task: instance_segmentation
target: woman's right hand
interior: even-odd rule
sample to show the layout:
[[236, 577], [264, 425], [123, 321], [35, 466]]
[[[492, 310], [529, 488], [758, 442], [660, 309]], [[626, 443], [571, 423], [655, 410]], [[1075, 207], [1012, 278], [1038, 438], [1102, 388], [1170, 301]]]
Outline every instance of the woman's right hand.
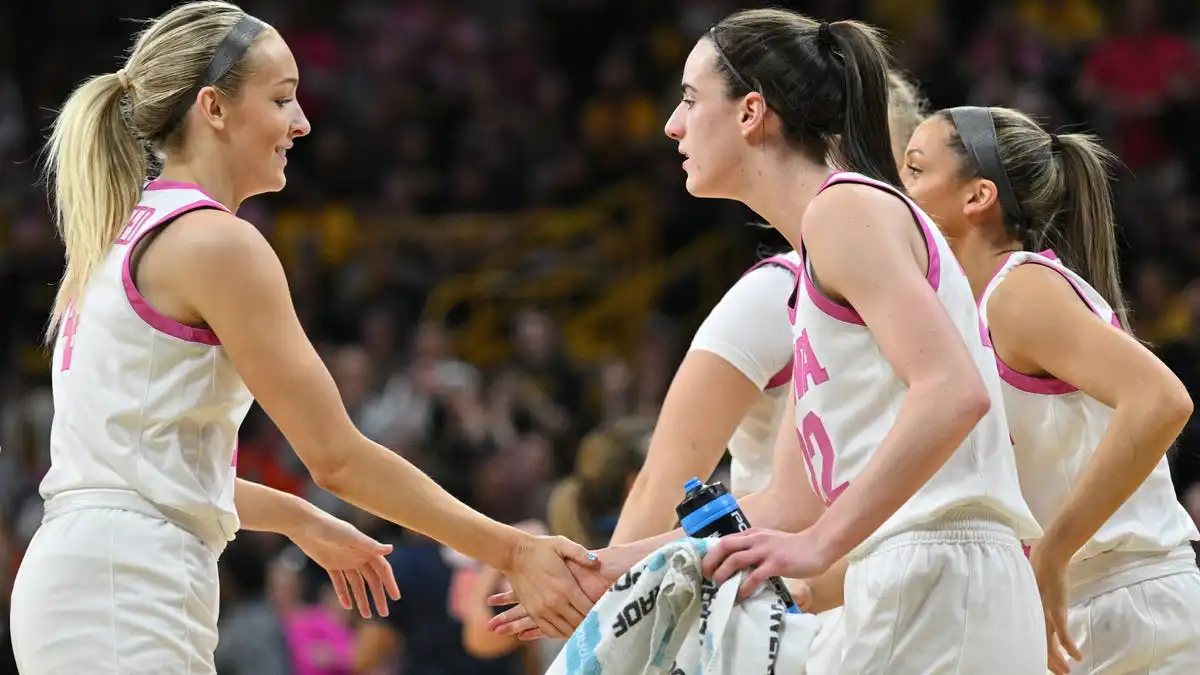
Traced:
[[[599, 550], [600, 567], [579, 565], [572, 560], [567, 561], [567, 565], [577, 583], [589, 600], [584, 616], [620, 577], [633, 566], [620, 558], [614, 548]], [[501, 635], [516, 635], [522, 640], [532, 640], [548, 636], [540, 628], [523, 603], [515, 606], [489, 620], [489, 628]], [[488, 604], [494, 606], [504, 606], [520, 602], [516, 594], [510, 591], [496, 594], [488, 598]]]
[[503, 571], [514, 589], [507, 596], [513, 596], [512, 602], [521, 602], [532, 626], [548, 637], [567, 638], [583, 620], [593, 604], [568, 566], [570, 562], [582, 570], [595, 570], [599, 565], [598, 557], [582, 546], [563, 537], [528, 536], [516, 548], [509, 568]]

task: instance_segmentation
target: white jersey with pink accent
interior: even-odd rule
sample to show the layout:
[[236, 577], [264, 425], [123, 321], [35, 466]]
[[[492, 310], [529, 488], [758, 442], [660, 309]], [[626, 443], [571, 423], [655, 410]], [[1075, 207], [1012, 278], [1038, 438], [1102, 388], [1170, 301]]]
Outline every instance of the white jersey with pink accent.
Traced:
[[200, 209], [226, 209], [194, 185], [170, 181], [150, 181], [126, 225], [82, 293], [81, 300], [67, 311], [54, 349], [52, 380], [55, 412], [51, 432], [51, 466], [39, 488], [44, 499], [81, 490], [133, 490], [199, 536], [221, 542], [231, 539], [240, 525], [234, 503], [237, 431], [252, 403], [252, 397], [212, 331], [180, 324], [155, 311], [138, 292], [131, 273], [130, 256], [140, 238], [186, 213]]
[[738, 497], [764, 489], [770, 479], [775, 438], [778, 432], [791, 376], [791, 331], [786, 302], [794, 286], [800, 263], [799, 254], [791, 252], [762, 259], [749, 269], [730, 289], [712, 310], [695, 334], [690, 349], [713, 353], [732, 365], [762, 391], [762, 395], [750, 408], [726, 445], [731, 455], [731, 492]]
[[[1076, 483], [1108, 428], [1113, 409], [1067, 383], [1051, 377], [1036, 377], [1016, 372], [997, 357], [1009, 427], [1013, 438], [1021, 484], [1026, 499], [1040, 523], [1047, 525], [1065, 504]], [[1148, 478], [1076, 554], [1073, 561], [1085, 560], [1112, 550], [1146, 552], [1169, 551], [1200, 538], [1196, 526], [1176, 497], [1166, 456], [1160, 460]], [[1039, 253], [1021, 251], [1010, 255], [981, 296], [980, 311], [986, 329], [988, 300], [1011, 271], [1022, 264], [1038, 264], [1055, 271], [1071, 284], [1079, 298], [1103, 321], [1119, 327], [1119, 319], [1105, 299], [1079, 275], [1062, 264], [1051, 250]]]
[[[793, 382], [797, 404], [797, 426], [812, 487], [828, 506], [864, 471], [893, 427], [907, 392], [907, 385], [894, 371], [869, 328], [854, 310], [823, 295], [813, 279], [807, 257], [790, 304], [795, 349]], [[1038, 538], [1042, 532], [1021, 494], [1016, 465], [1005, 422], [1000, 382], [991, 350], [983, 343], [978, 312], [968, 280], [939, 231], [916, 205], [896, 188], [856, 173], [842, 172], [831, 175], [822, 190], [840, 183], [865, 184], [893, 194], [908, 206], [928, 245], [927, 279], [968, 348], [990, 394], [993, 406], [944, 465], [874, 533], [855, 550], [860, 554], [885, 538], [939, 519], [953, 509], [979, 509], [1011, 524], [1017, 536], [1026, 539]]]

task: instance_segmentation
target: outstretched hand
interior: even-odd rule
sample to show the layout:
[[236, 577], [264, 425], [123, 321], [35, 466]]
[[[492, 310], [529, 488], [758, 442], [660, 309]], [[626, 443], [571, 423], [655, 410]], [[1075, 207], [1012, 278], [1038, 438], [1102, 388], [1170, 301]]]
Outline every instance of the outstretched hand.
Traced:
[[362, 618], [370, 618], [372, 613], [368, 595], [368, 588], [376, 611], [381, 616], [388, 616], [388, 599], [399, 600], [400, 592], [392, 570], [385, 557], [392, 550], [392, 546], [381, 543], [362, 533], [352, 525], [322, 511], [315, 510], [314, 519], [289, 537], [307, 556], [327, 571], [341, 606], [350, 611], [356, 604]]
[[[567, 566], [573, 577], [586, 596], [589, 602], [582, 614], [585, 616], [621, 573], [615, 572], [605, 563], [604, 553], [600, 551], [601, 568], [581, 566], [573, 561], [567, 561]], [[533, 640], [548, 636], [539, 629], [523, 603], [515, 606], [489, 620], [488, 628], [501, 635], [517, 635], [520, 640]], [[517, 595], [510, 591], [493, 595], [488, 598], [488, 604], [492, 606], [505, 606], [520, 602]], [[572, 632], [578, 626], [578, 622], [571, 626]]]
[[513, 589], [511, 593], [513, 600], [522, 603], [534, 627], [547, 637], [566, 638], [583, 619], [593, 604], [572, 572], [571, 565], [581, 570], [595, 570], [599, 565], [599, 559], [582, 546], [563, 537], [530, 536], [518, 547], [508, 570], [503, 570]]

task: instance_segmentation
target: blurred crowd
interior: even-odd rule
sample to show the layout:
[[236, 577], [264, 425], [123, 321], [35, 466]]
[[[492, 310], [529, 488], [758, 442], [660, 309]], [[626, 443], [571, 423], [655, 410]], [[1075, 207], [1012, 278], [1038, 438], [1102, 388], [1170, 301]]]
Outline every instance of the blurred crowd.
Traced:
[[[494, 518], [603, 546], [638, 467], [663, 394], [698, 319], [770, 239], [739, 207], [689, 199], [662, 124], [676, 102], [679, 70], [694, 40], [726, 12], [756, 3], [710, 0], [359, 0], [343, 5], [315, 0], [248, 0], [243, 7], [279, 28], [293, 49], [303, 74], [300, 98], [315, 130], [289, 153], [289, 186], [283, 193], [254, 199], [238, 213], [268, 234], [286, 264], [301, 319], [325, 358], [354, 420], [367, 435], [414, 461], [455, 494]], [[1185, 0], [819, 0], [784, 4], [828, 20], [858, 16], [890, 30], [898, 62], [918, 81], [934, 108], [965, 104], [1015, 106], [1038, 116], [1050, 128], [1088, 128], [1100, 133], [1125, 163], [1117, 177], [1124, 279], [1134, 303], [1134, 325], [1200, 399], [1200, 131], [1193, 122], [1200, 113], [1200, 6]], [[255, 408], [243, 428], [238, 460], [242, 476], [300, 495], [397, 545], [392, 560], [404, 596], [383, 620], [360, 621], [337, 608], [326, 583], [285, 540], [251, 533], [240, 535], [223, 557], [221, 675], [470, 674], [536, 673], [553, 645], [526, 647], [486, 632], [486, 596], [504, 583], [497, 574], [411, 533], [402, 532], [318, 490], [267, 415]], [[151, 0], [80, 3], [46, 0], [0, 7], [0, 377], [0, 624], [7, 621], [6, 586], [42, 514], [36, 487], [48, 460], [49, 391], [46, 353], [39, 341], [62, 262], [37, 176], [37, 151], [52, 114], [75, 83], [91, 74], [114, 71], [136, 25], [120, 17], [154, 17], [170, 4]], [[1200, 519], [1200, 426], [1193, 422], [1172, 454], [1180, 497]], [[720, 264], [665, 271], [667, 259], [703, 239], [734, 253]], [[672, 283], [625, 287], [630, 277], [670, 276]], [[15, 670], [0, 639], [0, 675]], [[581, 314], [614, 319], [572, 324]]]

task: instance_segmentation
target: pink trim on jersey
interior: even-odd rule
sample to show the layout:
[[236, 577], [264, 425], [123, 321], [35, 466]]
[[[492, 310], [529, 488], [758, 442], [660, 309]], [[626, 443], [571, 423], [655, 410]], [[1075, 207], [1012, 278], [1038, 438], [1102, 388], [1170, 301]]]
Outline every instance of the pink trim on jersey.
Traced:
[[220, 341], [214, 331], [183, 324], [160, 313], [148, 303], [137, 288], [132, 278], [131, 265], [132, 254], [141, 238], [150, 232], [189, 212], [201, 209], [217, 209], [228, 212], [225, 207], [214, 201], [200, 200], [185, 205], [173, 211], [130, 239], [121, 269], [122, 281], [128, 300], [135, 313], [152, 328], [160, 332], [184, 341], [212, 346], [220, 346]]
[[[1034, 376], [1018, 372], [1006, 364], [993, 350], [998, 368], [1002, 379], [1015, 388], [1028, 393], [1044, 395], [1062, 395], [1077, 392], [1078, 388], [1057, 378], [1046, 376]], [[1068, 282], [1076, 294], [1096, 317], [1104, 318], [1102, 312], [1088, 297], [1081, 286], [1072, 278], [1053, 266], [1037, 260], [1028, 260], [1019, 264], [1035, 264], [1052, 270]], [[1058, 256], [1050, 249], [1037, 254], [1054, 261], [1059, 261]], [[1110, 321], [1112, 326], [1121, 329], [1119, 319], [1114, 311]], [[986, 335], [986, 344], [991, 347], [990, 335]]]
[[[895, 195], [902, 200], [919, 226], [926, 245], [928, 261], [926, 279], [935, 292], [939, 289], [941, 274], [941, 257], [930, 224], [912, 202], [905, 197], [901, 191], [887, 184], [864, 177], [849, 175], [843, 172], [835, 172], [829, 176], [818, 190], [818, 194], [829, 186], [840, 183], [850, 183], [870, 186]], [[809, 297], [816, 306], [832, 318], [849, 324], [866, 325], [859, 314], [852, 308], [837, 302], [823, 295], [812, 280], [806, 258], [801, 264], [804, 283]]]
[[[206, 190], [197, 184], [188, 182], [162, 179], [155, 179], [146, 184], [144, 188], [145, 191], [180, 190], [190, 190], [199, 192], [205, 195], [209, 200], [216, 201]], [[228, 211], [223, 205], [222, 209]]]
[[763, 389], [773, 389], [787, 384], [791, 381], [793, 372], [794, 359], [789, 359], [788, 363], [779, 372], [772, 376]]
[[770, 265], [774, 265], [782, 267], [791, 272], [793, 276], [799, 273], [799, 267], [787, 259], [785, 255], [776, 255], [767, 258], [761, 259], [745, 271], [742, 276], [743, 277], [760, 268]]
[[865, 323], [855, 310], [848, 306], [839, 303], [822, 294], [812, 279], [806, 263], [802, 269], [803, 284], [810, 299], [818, 308], [832, 318], [846, 323], [858, 325], [865, 325]]

